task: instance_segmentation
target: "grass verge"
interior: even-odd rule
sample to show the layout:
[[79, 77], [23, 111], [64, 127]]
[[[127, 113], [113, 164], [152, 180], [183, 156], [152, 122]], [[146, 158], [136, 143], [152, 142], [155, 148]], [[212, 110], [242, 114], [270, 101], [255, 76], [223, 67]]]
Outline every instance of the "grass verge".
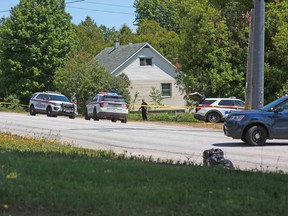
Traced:
[[0, 133], [0, 209], [3, 216], [13, 215], [17, 216], [30, 215], [44, 216], [49, 215], [89, 215], [112, 216], [173, 215], [201, 215], [205, 216], [214, 215], [228, 216], [235, 215], [287, 215], [288, 189], [287, 184], [288, 176], [280, 173], [269, 173], [232, 170], [227, 170], [220, 167], [206, 167], [190, 164], [155, 163], [146, 158], [132, 158], [125, 155], [117, 155], [110, 151], [98, 151], [79, 148], [75, 148], [65, 143], [59, 143], [55, 140], [48, 140], [44, 138], [35, 139], [13, 135], [8, 133]]

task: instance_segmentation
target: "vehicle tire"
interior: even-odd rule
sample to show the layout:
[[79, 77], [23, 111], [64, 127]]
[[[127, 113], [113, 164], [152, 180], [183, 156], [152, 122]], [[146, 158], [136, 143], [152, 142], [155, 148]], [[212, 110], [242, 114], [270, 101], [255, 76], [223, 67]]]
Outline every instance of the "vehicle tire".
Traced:
[[86, 108], [85, 116], [85, 120], [90, 120], [91, 119], [88, 115], [88, 110]]
[[127, 123], [127, 119], [123, 119], [122, 121], [121, 119], [121, 123]]
[[52, 113], [52, 109], [51, 106], [48, 106], [46, 110], [47, 117], [53, 117]]
[[207, 118], [208, 122], [215, 123], [219, 123], [221, 120], [220, 114], [219, 114], [216, 112], [212, 112], [208, 114]]
[[32, 104], [29, 109], [30, 115], [35, 116], [36, 114], [35, 108], [33, 104]]
[[75, 119], [75, 115], [71, 115], [73, 116], [69, 116], [69, 119]]
[[117, 120], [115, 119], [111, 119], [112, 122], [117, 122]]
[[245, 135], [245, 140], [246, 138], [247, 143], [253, 146], [259, 146], [264, 145], [267, 139], [267, 134], [266, 130], [263, 126], [257, 125], [255, 126], [251, 126], [253, 127], [249, 128]]
[[96, 108], [94, 108], [93, 113], [93, 117], [94, 121], [99, 121], [99, 119], [97, 115], [97, 112]]
[[245, 137], [242, 137], [241, 140], [245, 143], [247, 143], [247, 141]]

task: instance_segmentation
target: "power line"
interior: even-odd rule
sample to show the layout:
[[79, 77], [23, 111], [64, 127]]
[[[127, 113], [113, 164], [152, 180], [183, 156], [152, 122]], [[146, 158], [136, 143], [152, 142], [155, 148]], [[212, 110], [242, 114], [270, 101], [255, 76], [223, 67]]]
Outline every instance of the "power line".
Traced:
[[[68, 4], [69, 4], [81, 2], [86, 1], [84, 0], [73, 0], [75, 1], [67, 2], [65, 3]], [[0, 11], [0, 13], [6, 13], [11, 11], [9, 10], [2, 10], [4, 11]]]
[[109, 11], [104, 10], [92, 9], [84, 8], [80, 7], [66, 6], [67, 7], [76, 9], [92, 11], [103, 12], [108, 13], [121, 14], [134, 15], [134, 13], [124, 12]]
[[84, 1], [85, 3], [94, 4], [102, 5], [113, 6], [117, 7], [130, 8], [134, 8], [131, 6], [118, 5], [112, 4], [102, 3], [98, 3], [84, 0], [86, 1]]
[[76, 1], [66, 2], [66, 4], [68, 4], [80, 2], [86, 1], [84, 0], [74, 0]]

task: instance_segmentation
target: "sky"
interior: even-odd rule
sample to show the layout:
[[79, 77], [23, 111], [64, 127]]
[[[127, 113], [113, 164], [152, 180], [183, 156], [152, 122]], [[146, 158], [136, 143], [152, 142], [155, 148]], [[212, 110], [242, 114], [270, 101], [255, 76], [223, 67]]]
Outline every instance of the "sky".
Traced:
[[[135, 9], [133, 6], [134, 0], [66, 0], [66, 12], [70, 13], [72, 17], [72, 21], [74, 24], [78, 24], [82, 21], [84, 21], [87, 16], [91, 17], [97, 25], [97, 26], [104, 25], [109, 28], [115, 27], [118, 31], [125, 23], [134, 33], [136, 30], [136, 26], [133, 25], [133, 21], [135, 20]], [[20, 0], [0, 0], [0, 17], [9, 17], [10, 13], [9, 10], [13, 7], [19, 4]]]

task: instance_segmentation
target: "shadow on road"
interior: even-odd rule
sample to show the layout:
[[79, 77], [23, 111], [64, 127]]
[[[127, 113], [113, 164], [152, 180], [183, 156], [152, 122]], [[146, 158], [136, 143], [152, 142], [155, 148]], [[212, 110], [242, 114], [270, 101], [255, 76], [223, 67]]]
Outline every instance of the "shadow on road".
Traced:
[[[259, 147], [263, 147], [263, 146], [251, 146], [243, 142], [236, 142], [232, 143], [216, 143], [212, 144], [213, 146], [218, 147], [253, 147], [251, 148]], [[288, 141], [284, 143], [285, 142], [280, 143], [282, 142], [269, 142], [269, 141], [264, 145], [264, 147], [266, 146], [288, 146]]]

